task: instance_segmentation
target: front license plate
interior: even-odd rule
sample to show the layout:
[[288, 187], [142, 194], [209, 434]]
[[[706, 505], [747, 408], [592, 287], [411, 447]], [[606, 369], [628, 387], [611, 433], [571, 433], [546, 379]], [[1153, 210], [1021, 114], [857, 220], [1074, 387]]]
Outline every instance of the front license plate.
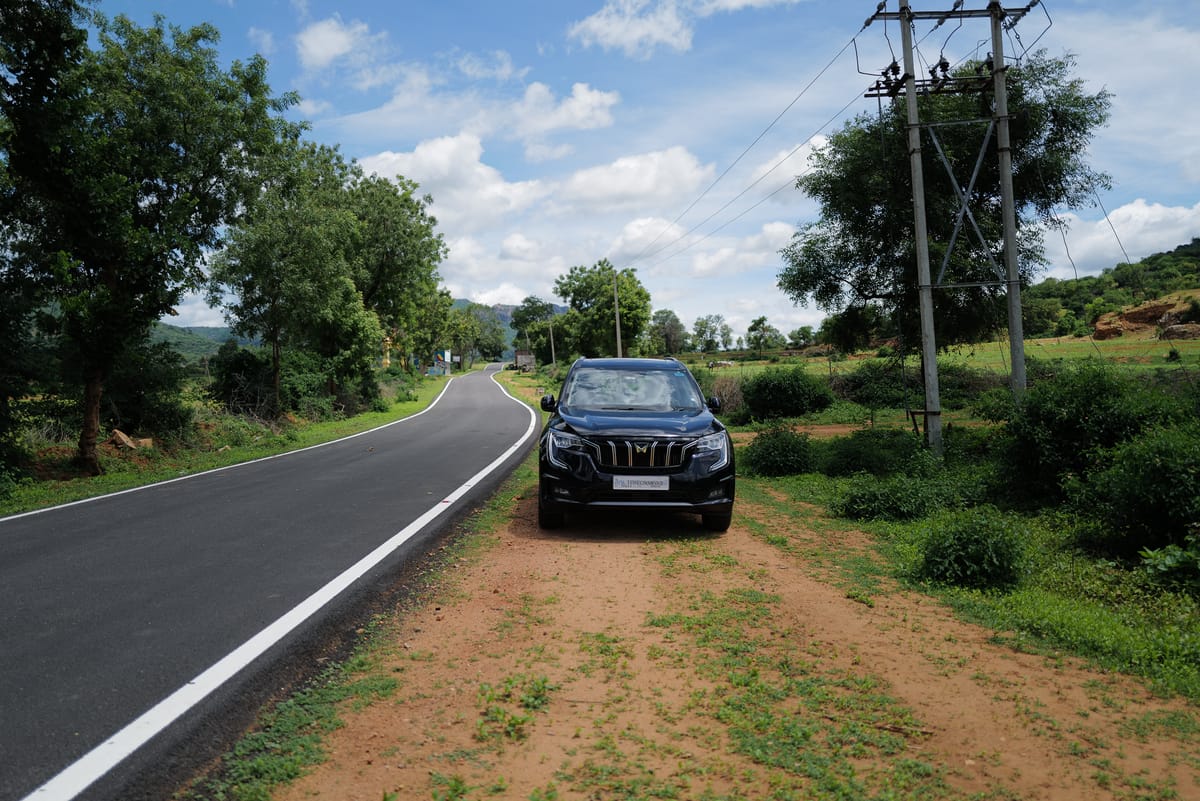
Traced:
[[613, 476], [613, 490], [630, 490], [665, 491], [669, 490], [669, 476]]

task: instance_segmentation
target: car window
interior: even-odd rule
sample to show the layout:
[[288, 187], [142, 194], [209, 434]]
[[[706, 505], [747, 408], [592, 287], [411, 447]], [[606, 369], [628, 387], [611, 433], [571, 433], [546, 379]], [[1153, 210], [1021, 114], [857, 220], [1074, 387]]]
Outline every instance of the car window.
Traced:
[[563, 391], [562, 403], [578, 409], [655, 411], [696, 410], [704, 406], [694, 383], [685, 371], [654, 369], [649, 370], [593, 368], [583, 367], [575, 370]]

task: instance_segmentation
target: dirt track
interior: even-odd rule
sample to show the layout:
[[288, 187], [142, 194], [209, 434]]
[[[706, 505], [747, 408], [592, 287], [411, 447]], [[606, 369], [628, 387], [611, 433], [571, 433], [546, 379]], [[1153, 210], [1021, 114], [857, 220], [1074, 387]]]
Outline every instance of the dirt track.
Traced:
[[277, 792], [275, 799], [544, 799], [671, 798], [695, 799], [838, 798], [937, 798], [1041, 799], [1200, 798], [1200, 737], [1162, 724], [1186, 705], [1156, 699], [1134, 681], [1085, 669], [1071, 660], [1023, 654], [993, 643], [989, 632], [957, 621], [927, 596], [882, 586], [867, 600], [836, 585], [836, 574], [803, 554], [819, 552], [836, 559], [870, 558], [865, 537], [819, 525], [789, 531], [765, 509], [741, 502], [729, 533], [709, 538], [692, 518], [607, 518], [575, 525], [553, 536], [538, 529], [532, 495], [517, 500], [512, 524], [454, 563], [436, 600], [393, 621], [395, 646], [385, 649], [379, 670], [400, 679], [395, 695], [344, 715], [345, 726], [327, 737], [328, 761], [302, 780]]

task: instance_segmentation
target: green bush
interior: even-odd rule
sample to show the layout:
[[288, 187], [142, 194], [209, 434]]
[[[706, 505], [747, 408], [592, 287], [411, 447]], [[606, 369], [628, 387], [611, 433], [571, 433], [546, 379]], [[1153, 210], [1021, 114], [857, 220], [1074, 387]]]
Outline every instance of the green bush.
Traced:
[[1200, 595], [1200, 523], [1192, 529], [1198, 533], [1189, 534], [1183, 547], [1173, 544], [1156, 549], [1144, 549], [1139, 552], [1143, 566], [1153, 581], [1170, 589], [1178, 589], [1196, 595]]
[[948, 470], [943, 467], [926, 451], [919, 451], [898, 475], [881, 478], [867, 474], [855, 475], [844, 483], [830, 506], [835, 515], [852, 519], [870, 519], [900, 521], [916, 520], [946, 509], [961, 508], [982, 502], [986, 496], [986, 472], [976, 467]]
[[1104, 454], [1104, 465], [1087, 473], [1085, 481], [1071, 482], [1068, 486], [1070, 496], [1082, 512], [1105, 522], [1112, 535], [1115, 549], [1127, 555], [1148, 548], [1152, 549], [1170, 545], [1183, 546], [1191, 526], [1200, 524], [1200, 425], [1193, 424], [1181, 427], [1158, 429], [1121, 444]]
[[[973, 368], [963, 364], [939, 362], [938, 373], [938, 381], [940, 401], [944, 409], [965, 409], [976, 402], [987, 393], [1006, 388], [1006, 377], [986, 369]], [[919, 385], [918, 391], [924, 393]]]
[[820, 470], [828, 476], [842, 476], [865, 472], [878, 476], [889, 475], [900, 471], [913, 460], [916, 454], [924, 448], [919, 436], [905, 430], [888, 428], [867, 428], [854, 431], [848, 436], [835, 438], [824, 443]]
[[1142, 383], [1102, 363], [1090, 361], [1064, 368], [1057, 376], [1034, 384], [1018, 404], [1006, 426], [1012, 440], [1008, 456], [1015, 485], [1034, 499], [1059, 500], [1065, 496], [1064, 483], [1072, 478], [1083, 475], [1094, 462], [1098, 452], [1129, 440], [1146, 430], [1186, 414], [1186, 404], [1178, 397]]
[[753, 418], [763, 420], [800, 416], [824, 409], [833, 403], [834, 398], [827, 382], [820, 378], [808, 374], [803, 367], [770, 368], [743, 382], [742, 389], [744, 400]]
[[126, 350], [108, 378], [102, 398], [102, 417], [105, 424], [129, 434], [137, 433], [178, 440], [188, 434], [194, 420], [193, 410], [181, 400], [187, 372], [183, 357], [167, 342], [135, 346]]
[[741, 458], [741, 465], [750, 474], [765, 476], [795, 475], [812, 471], [813, 463], [811, 442], [807, 434], [801, 434], [784, 427], [773, 427], [759, 433], [745, 449]]
[[942, 507], [943, 499], [933, 496], [922, 483], [907, 476], [896, 476], [881, 478], [868, 475], [860, 475], [852, 478], [841, 490], [831, 505], [831, 509], [836, 516], [859, 520], [882, 520], [903, 521], [919, 519]]
[[865, 361], [852, 371], [836, 375], [830, 379], [831, 389], [837, 397], [857, 403], [870, 409], [893, 408], [906, 408], [912, 399], [920, 399], [923, 393], [919, 371], [902, 371], [899, 360], [883, 361]]
[[946, 513], [935, 518], [929, 523], [927, 535], [922, 545], [918, 574], [920, 578], [939, 583], [974, 589], [1003, 589], [1017, 585], [1023, 571], [1025, 559], [1024, 543], [1028, 538], [1024, 523], [1017, 517], [1001, 513], [993, 507], [985, 505], [968, 510]]

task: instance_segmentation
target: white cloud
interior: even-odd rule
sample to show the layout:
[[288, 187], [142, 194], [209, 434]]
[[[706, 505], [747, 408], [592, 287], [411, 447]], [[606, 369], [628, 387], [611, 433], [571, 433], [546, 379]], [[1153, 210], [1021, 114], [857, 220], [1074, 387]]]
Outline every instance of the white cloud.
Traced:
[[311, 119], [319, 117], [330, 111], [332, 107], [327, 101], [304, 98], [297, 105], [297, 111], [306, 119]]
[[296, 38], [297, 54], [303, 67], [308, 70], [319, 70], [327, 68], [337, 60], [358, 50], [362, 44], [370, 39], [369, 28], [366, 24], [361, 22], [344, 23], [336, 16], [313, 23], [300, 32]]
[[503, 239], [500, 254], [502, 258], [509, 259], [530, 261], [535, 260], [539, 257], [541, 249], [538, 243], [519, 233], [513, 233]]
[[572, 24], [568, 30], [568, 37], [580, 41], [585, 47], [598, 46], [606, 50], [623, 50], [628, 57], [640, 59], [649, 58], [658, 46], [665, 46], [676, 51], [690, 50], [692, 39], [692, 27], [682, 17], [677, 3], [672, 0], [652, 3], [647, 0], [609, 0], [603, 9], [582, 21]]
[[510, 54], [502, 50], [497, 50], [485, 56], [468, 53], [459, 58], [456, 65], [460, 72], [467, 77], [474, 80], [494, 80], [498, 82], [505, 82], [522, 79], [528, 74], [529, 68], [517, 69], [514, 65]]
[[608, 0], [602, 10], [568, 27], [568, 37], [577, 40], [586, 47], [597, 46], [607, 50], [622, 50], [629, 58], [648, 59], [660, 45], [681, 53], [691, 48], [694, 31], [694, 19], [727, 12], [735, 12], [748, 8], [764, 8], [795, 3], [799, 0]]
[[1110, 211], [1108, 221], [1104, 219], [1086, 221], [1074, 214], [1061, 215], [1069, 224], [1066, 247], [1058, 234], [1050, 233], [1046, 235], [1046, 251], [1052, 265], [1045, 276], [1063, 279], [1098, 273], [1125, 261], [1125, 253], [1135, 262], [1153, 253], [1167, 251], [1200, 235], [1200, 202], [1191, 207], [1170, 207], [1155, 203], [1148, 203], [1141, 198]]
[[260, 54], [268, 56], [275, 52], [275, 42], [273, 32], [253, 27], [251, 27], [246, 34], [248, 38], [256, 48]]
[[619, 93], [595, 90], [585, 83], [574, 83], [570, 97], [558, 102], [550, 88], [543, 83], [533, 83], [527, 87], [523, 99], [512, 108], [518, 132], [524, 136], [535, 136], [558, 130], [585, 130], [611, 126], [613, 122], [611, 108], [620, 100]]
[[347, 69], [350, 81], [360, 92], [391, 83], [403, 76], [404, 67], [389, 61], [386, 33], [372, 33], [366, 23], [357, 20], [347, 23], [337, 15], [307, 25], [295, 38], [298, 59], [307, 74], [329, 83], [340, 76], [340, 70]]
[[364, 170], [386, 176], [402, 175], [418, 182], [422, 191], [432, 194], [436, 201], [432, 211], [443, 224], [442, 229], [467, 233], [495, 226], [510, 215], [525, 210], [546, 195], [548, 189], [539, 181], [507, 182], [499, 171], [482, 162], [483, 149], [481, 139], [474, 134], [464, 133], [451, 137], [444, 137], [423, 141], [410, 153], [385, 152], [360, 160]]
[[677, 146], [660, 151], [620, 158], [607, 165], [580, 170], [570, 177], [562, 188], [561, 196], [564, 201], [574, 204], [577, 210], [610, 211], [620, 208], [635, 208], [645, 206], [670, 206], [697, 192], [705, 181], [711, 180], [714, 170], [711, 165], [705, 166], [683, 147]]

